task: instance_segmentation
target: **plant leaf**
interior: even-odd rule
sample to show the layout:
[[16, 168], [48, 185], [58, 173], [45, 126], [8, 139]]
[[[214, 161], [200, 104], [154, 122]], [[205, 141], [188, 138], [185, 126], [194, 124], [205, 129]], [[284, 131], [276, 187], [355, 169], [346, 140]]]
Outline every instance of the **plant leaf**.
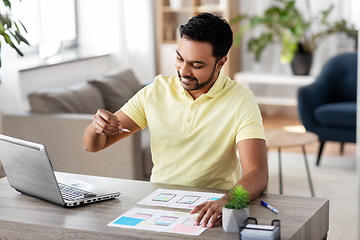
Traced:
[[21, 21], [19, 19], [18, 21], [22, 26], [26, 33], [28, 33], [27, 29], [25, 27]]
[[332, 10], [334, 6], [332, 5], [331, 5], [328, 10], [322, 12], [322, 16], [323, 14], [321, 21], [322, 24], [325, 24], [329, 15]]
[[232, 209], [240, 209], [247, 208], [250, 201], [250, 199], [248, 195], [250, 193], [241, 185], [236, 185], [229, 193], [229, 197], [228, 201], [225, 205], [224, 207]]
[[0, 32], [6, 31], [5, 30], [4, 26], [1, 20], [0, 21]]
[[4, 5], [10, 8], [11, 10], [11, 4], [9, 0], [3, 0]]
[[16, 22], [15, 21], [13, 22], [15, 26], [17, 31], [20, 32], [20, 30]]
[[21, 32], [15, 31], [15, 33], [16, 37], [20, 39], [20, 41], [21, 41], [30, 46], [30, 45], [26, 38], [23, 37], [20, 33]]
[[4, 33], [2, 34], [6, 42], [7, 43], [14, 49], [15, 49], [20, 56], [23, 56], [23, 54], [14, 44], [8, 34]]
[[246, 15], [237, 15], [237, 16], [233, 18], [230, 20], [230, 24], [233, 24], [238, 22], [244, 19], [248, 18], [248, 16]]

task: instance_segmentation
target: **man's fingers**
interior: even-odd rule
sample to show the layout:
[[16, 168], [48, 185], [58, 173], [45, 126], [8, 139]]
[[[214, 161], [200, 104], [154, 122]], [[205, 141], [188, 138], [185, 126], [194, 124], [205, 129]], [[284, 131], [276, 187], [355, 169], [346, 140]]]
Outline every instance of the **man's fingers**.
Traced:
[[95, 132], [99, 134], [108, 135], [114, 135], [118, 133], [118, 129], [104, 123], [100, 121], [93, 121], [93, 127]]
[[99, 134], [112, 135], [119, 133], [119, 128], [111, 125], [101, 117], [97, 115], [96, 114], [93, 118], [93, 125], [95, 132]]
[[217, 209], [214, 211], [209, 224], [208, 225], [209, 228], [211, 228], [215, 226], [215, 225], [219, 225], [218, 221], [219, 222], [221, 223], [222, 219], [221, 217], [222, 213], [222, 210], [221, 209]]
[[190, 214], [193, 214], [198, 212], [206, 205], [206, 201], [205, 203], [203, 203], [197, 206], [191, 211], [190, 210]]
[[201, 226], [205, 227], [208, 226], [209, 228], [213, 227], [218, 218], [221, 214], [221, 209], [220, 212], [216, 206], [210, 206], [206, 211], [206, 212], [203, 217], [201, 223], [202, 221]]
[[190, 210], [190, 214], [194, 214], [197, 213], [199, 214], [195, 221], [195, 225], [199, 225], [202, 219], [206, 212], [206, 209], [203, 208], [207, 205], [207, 202], [204, 203], [200, 204], [197, 206], [191, 211]]
[[201, 224], [202, 227], [206, 227], [208, 222], [210, 219], [212, 215], [212, 213], [211, 208], [209, 208], [206, 213], [202, 219], [200, 224]]
[[109, 112], [105, 110], [99, 109], [93, 118], [93, 125], [95, 132], [99, 134], [110, 135], [114, 135], [122, 132], [122, 127], [120, 122], [116, 116]]
[[198, 213], [198, 217], [196, 219], [195, 224], [204, 227], [208, 226], [210, 228], [214, 227], [216, 225], [220, 225], [222, 222], [222, 217], [221, 219], [222, 213], [222, 208], [224, 204], [227, 201], [221, 200], [218, 200], [214, 201], [209, 201], [199, 205], [196, 207], [190, 212], [191, 214]]
[[99, 109], [96, 115], [98, 115], [107, 123], [115, 128], [118, 128], [121, 124], [117, 117], [113, 114], [107, 111], [100, 109]]
[[193, 211], [197, 210], [198, 214], [199, 214], [195, 222], [196, 225], [200, 225], [201, 221], [203, 223], [205, 223], [205, 227], [208, 221], [211, 216], [211, 214], [210, 213], [210, 217], [206, 218], [206, 216], [208, 213], [211, 206], [208, 201], [202, 204], [197, 206], [198, 208], [199, 206], [199, 210], [195, 209], [195, 207]]
[[201, 224], [203, 222], [203, 218], [205, 215], [207, 211], [204, 209], [202, 209], [198, 211], [198, 216], [195, 221], [195, 225], [197, 225], [197, 226]]
[[215, 224], [218, 226], [222, 224], [222, 214], [217, 220]]

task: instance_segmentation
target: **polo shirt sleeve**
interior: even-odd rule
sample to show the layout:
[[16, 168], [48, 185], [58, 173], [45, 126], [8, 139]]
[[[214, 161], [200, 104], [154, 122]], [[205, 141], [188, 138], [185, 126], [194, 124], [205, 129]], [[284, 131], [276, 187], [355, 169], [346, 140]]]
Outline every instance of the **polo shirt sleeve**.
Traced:
[[242, 140], [256, 138], [261, 139], [265, 139], [264, 128], [262, 122], [262, 117], [259, 108], [254, 96], [250, 90], [246, 97], [242, 99], [241, 103], [239, 104], [239, 108], [237, 120], [236, 139], [236, 144]]
[[144, 129], [147, 125], [147, 123], [145, 111], [145, 99], [146, 91], [149, 86], [143, 88], [139, 91], [130, 99], [128, 101], [120, 110], [122, 111], [136, 123], [140, 128]]

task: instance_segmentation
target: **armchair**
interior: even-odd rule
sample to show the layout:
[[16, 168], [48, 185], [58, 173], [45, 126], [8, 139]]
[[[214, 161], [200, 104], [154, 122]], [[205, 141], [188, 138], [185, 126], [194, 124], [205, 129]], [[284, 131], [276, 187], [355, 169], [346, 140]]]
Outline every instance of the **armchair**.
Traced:
[[332, 141], [341, 142], [341, 151], [343, 151], [343, 144], [346, 142], [356, 143], [356, 107], [357, 85], [357, 53], [344, 53], [331, 58], [323, 67], [321, 72], [317, 79], [312, 84], [301, 87], [298, 91], [298, 110], [300, 119], [306, 130], [316, 133], [319, 137], [320, 143], [316, 165], [319, 165], [322, 151], [326, 141]]

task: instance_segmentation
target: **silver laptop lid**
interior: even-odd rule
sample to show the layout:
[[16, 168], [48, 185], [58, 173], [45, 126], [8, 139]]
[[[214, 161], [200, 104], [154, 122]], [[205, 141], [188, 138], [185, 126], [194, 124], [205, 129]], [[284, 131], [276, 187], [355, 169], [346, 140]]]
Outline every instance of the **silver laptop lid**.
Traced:
[[19, 191], [57, 204], [64, 205], [64, 201], [61, 195], [56, 178], [55, 177], [52, 166], [44, 146], [40, 144], [30, 142], [14, 138], [0, 134], [0, 159], [2, 163], [9, 182], [12, 187]]

